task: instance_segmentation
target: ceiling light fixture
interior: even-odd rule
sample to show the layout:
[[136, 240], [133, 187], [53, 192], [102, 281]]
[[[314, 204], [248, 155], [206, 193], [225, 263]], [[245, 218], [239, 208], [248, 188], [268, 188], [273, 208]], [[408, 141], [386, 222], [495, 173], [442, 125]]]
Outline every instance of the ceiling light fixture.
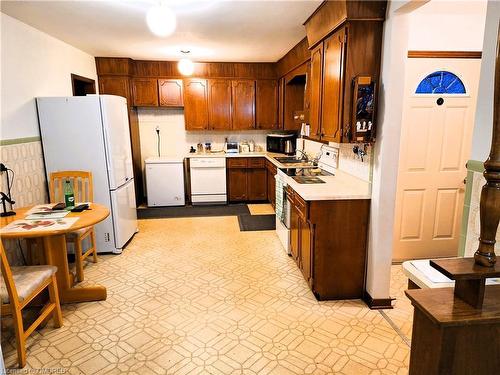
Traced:
[[[189, 76], [193, 74], [194, 70], [194, 63], [190, 59], [185, 57], [178, 61], [178, 69], [181, 74], [185, 76]], [[188, 50], [181, 50], [180, 52], [185, 56], [189, 54], [191, 52]]]
[[150, 8], [147, 13], [146, 17], [146, 21], [149, 28], [152, 33], [156, 35], [161, 37], [165, 37], [171, 35], [175, 31], [176, 27], [176, 14], [161, 1], [160, 5]]

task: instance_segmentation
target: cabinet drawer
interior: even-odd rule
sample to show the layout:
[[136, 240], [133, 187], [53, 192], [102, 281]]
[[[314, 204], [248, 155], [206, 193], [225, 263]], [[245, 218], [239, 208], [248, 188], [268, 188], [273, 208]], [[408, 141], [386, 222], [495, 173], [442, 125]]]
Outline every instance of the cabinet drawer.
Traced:
[[246, 158], [241, 158], [238, 157], [234, 158], [228, 158], [227, 160], [227, 164], [228, 168], [247, 168], [248, 166], [248, 159]]
[[295, 206], [297, 207], [297, 208], [299, 215], [303, 218], [301, 219], [307, 220], [308, 218], [308, 203], [301, 197], [297, 194], [295, 192], [294, 197]]
[[248, 167], [251, 168], [265, 168], [265, 160], [264, 158], [256, 157], [251, 157], [253, 158], [248, 158]]

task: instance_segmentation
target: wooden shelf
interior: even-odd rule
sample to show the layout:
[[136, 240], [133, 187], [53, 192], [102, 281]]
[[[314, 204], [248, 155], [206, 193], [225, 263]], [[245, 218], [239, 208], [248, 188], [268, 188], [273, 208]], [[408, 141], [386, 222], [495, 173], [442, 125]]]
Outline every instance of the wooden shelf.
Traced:
[[455, 258], [453, 259], [430, 260], [430, 265], [449, 278], [453, 280], [464, 280], [483, 279], [496, 277], [500, 277], [500, 262], [498, 262], [492, 267], [486, 267], [475, 264], [474, 258]]
[[485, 296], [485, 283], [487, 278], [500, 277], [500, 266], [497, 262], [493, 267], [487, 267], [475, 264], [474, 258], [456, 258], [452, 259], [431, 260], [430, 265], [449, 278], [455, 281], [454, 295], [469, 304], [472, 308], [479, 309], [482, 307]]

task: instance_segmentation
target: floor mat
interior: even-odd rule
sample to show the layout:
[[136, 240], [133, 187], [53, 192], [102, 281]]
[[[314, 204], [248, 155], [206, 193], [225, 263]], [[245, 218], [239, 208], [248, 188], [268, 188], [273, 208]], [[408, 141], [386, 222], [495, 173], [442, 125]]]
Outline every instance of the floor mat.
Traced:
[[247, 214], [249, 215], [239, 215], [238, 218], [240, 229], [240, 231], [256, 231], [271, 230], [275, 230], [275, 221], [276, 215], [253, 215]]
[[213, 205], [207, 206], [187, 206], [175, 207], [141, 208], [137, 209], [137, 215], [138, 219], [153, 219], [168, 218], [191, 217], [223, 216], [250, 215], [250, 212], [246, 204], [232, 204], [228, 205], [223, 205], [217, 206]]

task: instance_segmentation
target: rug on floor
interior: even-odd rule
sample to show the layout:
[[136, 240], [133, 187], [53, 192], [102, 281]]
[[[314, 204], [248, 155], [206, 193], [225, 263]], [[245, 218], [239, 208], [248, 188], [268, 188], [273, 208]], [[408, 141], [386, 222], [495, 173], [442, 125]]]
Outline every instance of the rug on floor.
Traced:
[[275, 230], [275, 220], [276, 216], [274, 214], [270, 215], [239, 215], [238, 218], [240, 229], [240, 231], [256, 231], [271, 230]]
[[137, 215], [138, 219], [150, 219], [171, 218], [194, 217], [232, 216], [243, 215], [249, 215], [250, 212], [246, 204], [232, 204], [228, 205], [187, 206], [173, 207], [155, 207], [141, 208], [137, 210]]

